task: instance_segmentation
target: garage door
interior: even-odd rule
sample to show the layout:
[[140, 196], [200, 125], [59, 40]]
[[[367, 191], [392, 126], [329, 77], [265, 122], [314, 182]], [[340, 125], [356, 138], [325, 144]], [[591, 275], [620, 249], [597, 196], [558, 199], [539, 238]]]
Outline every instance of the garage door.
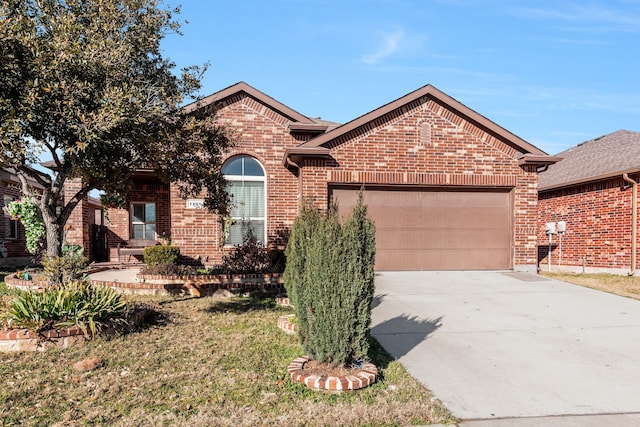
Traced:
[[[367, 189], [364, 193], [370, 216], [376, 224], [376, 271], [410, 270], [487, 270], [512, 268], [512, 220], [513, 214], [510, 191], [492, 190], [486, 191], [470, 190], [456, 191]], [[332, 195], [338, 202], [341, 217], [349, 213], [356, 202], [358, 190], [333, 188]]]

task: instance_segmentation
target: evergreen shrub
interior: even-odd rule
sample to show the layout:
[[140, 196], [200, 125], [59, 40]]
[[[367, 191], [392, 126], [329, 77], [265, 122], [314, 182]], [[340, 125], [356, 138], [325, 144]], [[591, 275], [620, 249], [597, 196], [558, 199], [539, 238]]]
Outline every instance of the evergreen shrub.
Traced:
[[176, 264], [177, 261], [180, 255], [180, 248], [176, 246], [162, 245], [158, 245], [154, 246], [150, 246], [145, 248], [143, 253], [144, 261], [147, 266], [151, 266], [161, 264]]
[[336, 365], [347, 365], [366, 358], [369, 347], [368, 337], [371, 318], [371, 307], [374, 291], [375, 232], [374, 224], [368, 218], [361, 191], [357, 204], [344, 224], [339, 223], [336, 205], [332, 204], [325, 215], [306, 202], [292, 229], [286, 251], [287, 261], [284, 278], [288, 296], [295, 307], [298, 326], [298, 337], [305, 352], [318, 361]]

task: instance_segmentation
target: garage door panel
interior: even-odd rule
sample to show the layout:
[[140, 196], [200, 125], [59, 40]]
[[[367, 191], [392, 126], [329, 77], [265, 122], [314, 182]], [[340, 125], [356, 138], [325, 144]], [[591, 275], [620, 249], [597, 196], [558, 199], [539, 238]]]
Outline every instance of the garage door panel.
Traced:
[[[493, 245], [499, 245], [496, 242], [496, 235], [503, 231], [500, 229], [486, 229], [482, 230], [474, 229], [449, 229], [425, 228], [420, 229], [400, 228], [384, 228], [378, 229], [376, 226], [376, 236], [381, 241], [377, 245], [378, 249], [419, 249], [431, 244], [437, 245], [437, 249], [471, 249], [474, 247], [489, 248]], [[510, 235], [501, 236], [506, 240]], [[425, 242], [430, 239], [433, 242]]]
[[466, 256], [475, 259], [473, 269], [482, 270], [486, 270], [495, 269], [496, 260], [502, 258], [502, 262], [510, 262], [501, 249], [480, 249], [468, 251], [455, 251], [441, 250], [421, 251], [417, 254], [411, 254], [411, 251], [401, 250], [395, 250], [385, 251], [384, 257], [376, 260], [376, 270], [383, 271], [416, 270], [414, 260], [419, 256], [421, 259], [421, 270], [463, 270], [468, 269], [468, 265], [465, 261]]
[[[483, 191], [473, 190], [453, 191], [368, 189], [365, 193], [365, 201], [368, 206], [369, 214], [376, 226], [376, 270], [510, 269], [512, 265], [512, 219], [513, 213], [510, 192], [493, 189]], [[357, 201], [357, 190], [347, 189], [333, 189], [333, 197], [337, 199], [341, 216], [346, 216]]]

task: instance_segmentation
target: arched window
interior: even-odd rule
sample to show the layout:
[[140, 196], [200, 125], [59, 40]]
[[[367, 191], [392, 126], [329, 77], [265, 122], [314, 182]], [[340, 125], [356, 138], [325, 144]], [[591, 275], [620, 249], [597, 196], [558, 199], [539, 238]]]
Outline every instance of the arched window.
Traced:
[[266, 197], [265, 184], [266, 180], [264, 168], [255, 158], [245, 155], [240, 155], [227, 159], [222, 168], [222, 173], [227, 181], [226, 190], [231, 200], [230, 216], [231, 222], [225, 242], [228, 245], [240, 245], [245, 242], [245, 238], [250, 231], [258, 242], [264, 244], [266, 243]]

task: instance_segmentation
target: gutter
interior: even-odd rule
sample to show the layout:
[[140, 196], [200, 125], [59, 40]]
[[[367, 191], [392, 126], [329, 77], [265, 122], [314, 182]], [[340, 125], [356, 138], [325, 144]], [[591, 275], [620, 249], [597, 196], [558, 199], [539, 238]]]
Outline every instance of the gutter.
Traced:
[[322, 147], [312, 147], [308, 148], [300, 147], [286, 149], [283, 161], [283, 165], [287, 167], [291, 166], [299, 170], [298, 163], [305, 159], [328, 159], [330, 156], [330, 150], [326, 148]]
[[632, 243], [631, 250], [631, 270], [629, 276], [634, 276], [636, 271], [637, 251], [637, 191], [638, 183], [629, 177], [628, 173], [623, 173], [623, 179], [627, 182], [633, 185], [632, 194], [632, 226], [631, 237]]

